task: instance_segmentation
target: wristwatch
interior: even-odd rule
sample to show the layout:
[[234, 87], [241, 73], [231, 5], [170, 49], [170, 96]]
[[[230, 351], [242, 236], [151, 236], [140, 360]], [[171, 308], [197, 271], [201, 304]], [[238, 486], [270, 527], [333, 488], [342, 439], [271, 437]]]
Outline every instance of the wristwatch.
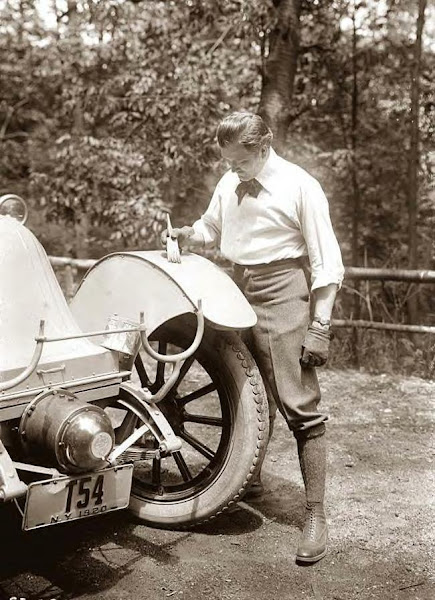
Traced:
[[314, 316], [313, 321], [314, 322], [318, 323], [324, 328], [329, 328], [331, 323], [332, 322], [328, 319], [325, 319], [321, 317], [317, 316]]

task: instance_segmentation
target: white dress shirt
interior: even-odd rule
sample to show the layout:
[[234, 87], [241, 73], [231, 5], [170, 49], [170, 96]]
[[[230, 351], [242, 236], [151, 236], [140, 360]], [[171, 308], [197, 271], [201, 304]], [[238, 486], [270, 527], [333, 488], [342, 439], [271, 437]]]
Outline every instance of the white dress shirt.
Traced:
[[195, 231], [203, 235], [207, 246], [219, 244], [222, 255], [235, 263], [246, 266], [289, 258], [309, 257], [311, 269], [312, 290], [334, 283], [340, 286], [343, 279], [344, 271], [340, 249], [330, 221], [328, 201], [318, 181], [300, 167], [283, 159], [271, 148], [266, 163], [256, 178], [263, 187], [257, 198], [245, 194], [239, 205], [235, 190], [240, 182], [238, 175], [230, 170], [224, 174], [216, 187], [209, 206], [201, 218], [193, 224]]

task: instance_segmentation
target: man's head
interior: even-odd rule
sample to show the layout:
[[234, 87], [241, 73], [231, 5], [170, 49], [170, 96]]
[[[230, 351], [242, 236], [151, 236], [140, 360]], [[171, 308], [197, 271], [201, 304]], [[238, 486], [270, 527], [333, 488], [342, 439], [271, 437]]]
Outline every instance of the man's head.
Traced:
[[262, 169], [267, 159], [273, 135], [271, 131], [260, 116], [245, 112], [235, 112], [223, 119], [220, 123], [217, 130], [217, 138], [222, 157], [228, 162], [232, 170], [237, 173], [241, 181], [253, 179]]

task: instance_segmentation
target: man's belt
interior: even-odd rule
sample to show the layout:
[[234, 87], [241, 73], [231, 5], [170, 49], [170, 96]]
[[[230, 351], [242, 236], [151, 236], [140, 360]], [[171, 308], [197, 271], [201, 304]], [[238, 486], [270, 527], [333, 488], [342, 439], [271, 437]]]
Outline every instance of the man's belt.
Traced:
[[303, 268], [307, 265], [308, 261], [308, 257], [304, 256], [296, 258], [288, 258], [272, 261], [268, 263], [249, 264], [243, 265], [234, 262], [234, 267], [238, 270], [249, 270], [247, 271], [256, 270], [261, 271], [270, 270], [274, 270], [281, 267], [290, 268]]

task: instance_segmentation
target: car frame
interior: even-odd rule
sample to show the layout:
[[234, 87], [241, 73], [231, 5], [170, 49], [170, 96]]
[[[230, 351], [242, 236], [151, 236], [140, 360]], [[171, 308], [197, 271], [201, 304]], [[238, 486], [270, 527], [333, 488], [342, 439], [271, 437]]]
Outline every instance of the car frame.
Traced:
[[0, 198], [0, 347], [0, 502], [13, 501], [22, 515], [22, 529], [29, 530], [127, 508], [145, 523], [159, 527], [188, 527], [212, 519], [241, 499], [262, 461], [268, 438], [268, 408], [265, 390], [257, 367], [239, 333], [255, 325], [256, 315], [232, 279], [213, 263], [196, 254], [184, 253], [180, 263], [169, 263], [165, 250], [116, 252], [101, 258], [86, 274], [68, 305], [45, 251], [26, 224], [27, 206], [19, 196], [8, 194]]

